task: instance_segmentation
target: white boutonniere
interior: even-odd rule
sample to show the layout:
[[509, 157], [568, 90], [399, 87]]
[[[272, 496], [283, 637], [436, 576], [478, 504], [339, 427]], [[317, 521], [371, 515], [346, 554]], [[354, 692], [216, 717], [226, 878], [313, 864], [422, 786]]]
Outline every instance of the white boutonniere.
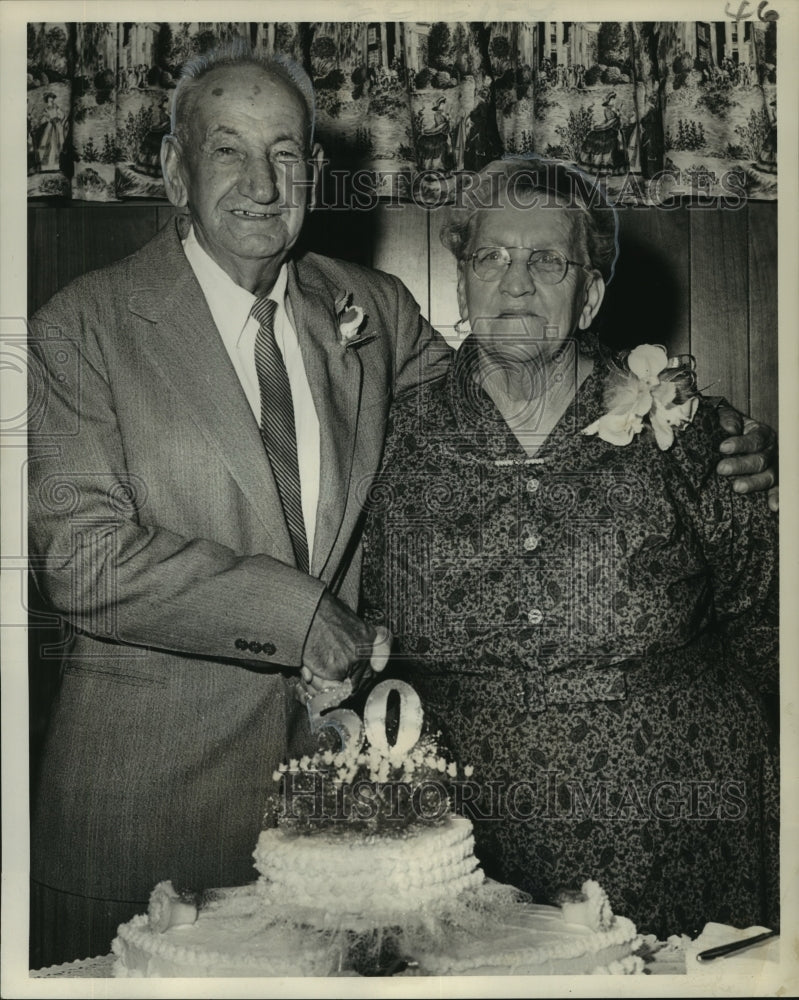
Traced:
[[353, 294], [345, 290], [337, 296], [335, 306], [341, 342], [346, 346], [359, 342], [359, 336], [366, 317], [362, 308], [352, 303]]
[[664, 451], [673, 445], [675, 430], [693, 421], [698, 405], [694, 359], [687, 355], [669, 358], [664, 346], [644, 344], [631, 351], [619, 367], [611, 372], [604, 395], [604, 403], [609, 411], [583, 430], [583, 434], [596, 434], [608, 443], [625, 446], [648, 425], [653, 432], [659, 448]]

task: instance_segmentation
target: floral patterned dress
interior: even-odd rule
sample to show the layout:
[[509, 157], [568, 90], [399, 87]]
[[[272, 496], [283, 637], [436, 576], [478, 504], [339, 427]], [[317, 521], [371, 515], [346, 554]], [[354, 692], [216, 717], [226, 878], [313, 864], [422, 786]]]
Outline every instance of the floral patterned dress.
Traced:
[[579, 433], [601, 414], [606, 359], [600, 360], [535, 458], [530, 460], [472, 375], [476, 352], [467, 341], [447, 375], [395, 401], [382, 471], [370, 490], [364, 545], [364, 616], [389, 626], [396, 638], [394, 670], [414, 684], [450, 756], [474, 768], [474, 777], [460, 787], [457, 809], [473, 818], [478, 854], [488, 875], [525, 889], [541, 902], [592, 877], [605, 888], [616, 911], [632, 917], [642, 933], [697, 933], [708, 919], [742, 926], [778, 923], [776, 698], [778, 661], [777, 523], [764, 495], [739, 497], [714, 471], [720, 432], [714, 408], [705, 400], [669, 451], [660, 451], [647, 429], [624, 448]]

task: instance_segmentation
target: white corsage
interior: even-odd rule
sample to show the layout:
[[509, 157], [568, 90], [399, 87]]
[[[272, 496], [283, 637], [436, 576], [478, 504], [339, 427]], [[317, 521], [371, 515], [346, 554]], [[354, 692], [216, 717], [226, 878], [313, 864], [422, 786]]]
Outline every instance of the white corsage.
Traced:
[[699, 402], [694, 371], [694, 358], [687, 356], [669, 358], [663, 346], [644, 344], [627, 354], [625, 367], [614, 370], [609, 377], [603, 400], [609, 411], [585, 428], [582, 433], [590, 435], [596, 434], [602, 439], [612, 444], [622, 446], [629, 444], [634, 436], [643, 430], [645, 423], [651, 427], [659, 448], [666, 451], [673, 444], [675, 429], [693, 421]]
[[337, 296], [335, 304], [341, 342], [346, 346], [355, 341], [359, 334], [364, 322], [364, 313], [362, 308], [352, 304], [352, 292], [344, 291]]
[[198, 907], [194, 896], [190, 897], [180, 894], [175, 890], [171, 881], [162, 881], [154, 888], [149, 898], [148, 917], [150, 929], [157, 933], [163, 933], [171, 927], [194, 924], [198, 915]]

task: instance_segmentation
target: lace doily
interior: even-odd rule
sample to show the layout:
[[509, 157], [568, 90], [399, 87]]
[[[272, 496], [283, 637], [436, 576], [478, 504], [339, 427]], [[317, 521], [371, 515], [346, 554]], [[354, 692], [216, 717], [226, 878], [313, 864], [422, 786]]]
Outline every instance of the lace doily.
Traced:
[[31, 970], [29, 974], [31, 978], [112, 978], [113, 972], [114, 956], [110, 954], [88, 959], [78, 960], [37, 970]]

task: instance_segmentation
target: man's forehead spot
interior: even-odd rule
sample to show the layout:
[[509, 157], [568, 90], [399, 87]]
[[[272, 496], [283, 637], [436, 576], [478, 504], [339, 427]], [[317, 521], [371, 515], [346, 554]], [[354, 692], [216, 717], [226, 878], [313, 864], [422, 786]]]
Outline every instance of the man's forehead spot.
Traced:
[[[211, 92], [215, 97], [232, 96], [253, 103], [263, 94], [270, 95], [270, 87], [277, 99], [278, 93], [284, 101], [284, 94], [303, 104], [302, 97], [289, 82], [276, 73], [272, 73], [261, 67], [245, 65], [240, 67], [221, 66], [212, 71], [215, 77], [213, 81], [209, 80], [209, 85], [213, 84]], [[225, 81], [225, 86], [220, 82], [223, 77]]]
[[[300, 93], [290, 83], [279, 75], [261, 67], [247, 65], [239, 66], [229, 66], [225, 65], [211, 69], [212, 79], [202, 80], [192, 102], [191, 126], [199, 144], [207, 140], [214, 123], [207, 118], [217, 119], [217, 112], [221, 112], [226, 120], [231, 115], [235, 120], [239, 114], [261, 117], [264, 101], [268, 101], [272, 110], [279, 108], [292, 115], [296, 107], [298, 125], [304, 133], [309, 128], [307, 108]], [[203, 104], [202, 93], [214, 96], [216, 101]], [[299, 137], [287, 136], [303, 142]]]

